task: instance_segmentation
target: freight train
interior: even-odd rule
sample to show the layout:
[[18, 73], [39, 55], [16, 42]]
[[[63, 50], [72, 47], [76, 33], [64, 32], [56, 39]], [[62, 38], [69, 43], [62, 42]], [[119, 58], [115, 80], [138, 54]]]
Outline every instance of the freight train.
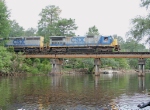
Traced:
[[72, 37], [58, 36], [50, 36], [49, 38], [49, 42], [45, 44], [44, 41], [44, 37], [40, 36], [33, 36], [29, 37], [9, 37], [5, 45], [7, 47], [14, 47], [14, 51], [17, 52], [34, 53], [45, 53], [49, 54], [53, 53], [57, 54], [58, 53], [94, 53], [107, 52], [118, 51], [120, 50], [120, 46], [118, 44], [117, 39], [115, 39], [111, 36], [76, 36]]

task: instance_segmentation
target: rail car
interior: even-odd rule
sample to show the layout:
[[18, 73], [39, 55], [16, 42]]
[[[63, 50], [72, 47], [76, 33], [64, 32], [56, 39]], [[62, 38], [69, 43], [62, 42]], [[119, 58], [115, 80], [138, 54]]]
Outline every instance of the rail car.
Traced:
[[34, 53], [48, 53], [46, 54], [52, 53], [56, 53], [54, 54], [61, 53], [90, 53], [95, 52], [93, 53], [106, 52], [118, 51], [120, 50], [120, 46], [118, 44], [117, 39], [115, 39], [111, 36], [76, 36], [72, 37], [58, 36], [50, 36], [49, 39], [48, 45], [46, 44], [44, 44], [44, 37], [40, 36], [31, 36], [29, 37], [9, 37], [5, 45], [7, 47], [14, 47], [14, 51], [17, 52]]
[[6, 42], [5, 47], [14, 47], [14, 51], [17, 52], [24, 52], [31, 53], [36, 52], [34, 53], [42, 52], [44, 48], [44, 37], [40, 36], [32, 36], [30, 37], [9, 37]]
[[82, 53], [98, 52], [96, 53], [102, 52], [106, 52], [119, 51], [120, 49], [120, 45], [118, 45], [117, 39], [115, 39], [111, 36], [77, 36], [73, 37], [57, 36], [51, 36], [50, 38], [50, 42], [48, 48], [49, 48], [48, 51], [51, 52], [57, 52], [55, 53], [59, 52], [66, 53], [70, 52], [72, 53], [76, 53], [80, 52], [78, 53], [84, 52]]

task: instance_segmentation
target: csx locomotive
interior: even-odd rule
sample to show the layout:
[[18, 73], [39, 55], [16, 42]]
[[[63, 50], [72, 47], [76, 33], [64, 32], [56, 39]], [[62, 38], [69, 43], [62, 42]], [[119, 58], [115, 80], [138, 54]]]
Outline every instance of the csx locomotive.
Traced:
[[93, 52], [94, 53], [107, 52], [118, 51], [120, 50], [120, 46], [118, 44], [117, 39], [112, 38], [112, 36], [77, 36], [73, 37], [57, 36], [50, 36], [49, 38], [49, 42], [48, 44], [44, 44], [44, 37], [40, 36], [33, 36], [29, 37], [9, 37], [8, 41], [7, 41], [5, 46], [8, 47], [13, 46], [15, 52], [19, 52], [19, 51], [27, 53], [89, 53]]

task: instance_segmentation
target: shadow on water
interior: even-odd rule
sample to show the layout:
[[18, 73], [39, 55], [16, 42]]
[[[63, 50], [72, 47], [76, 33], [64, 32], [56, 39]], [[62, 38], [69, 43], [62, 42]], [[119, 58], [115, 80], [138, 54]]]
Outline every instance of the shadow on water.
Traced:
[[98, 110], [109, 109], [107, 110], [116, 109], [138, 109], [136, 105], [143, 101], [145, 102], [149, 100], [148, 95], [150, 88], [150, 74], [148, 74], [144, 77], [138, 77], [137, 74], [101, 74], [100, 76], [90, 75], [75, 75], [53, 76], [45, 76], [23, 77], [8, 77], [0, 78], [0, 108], [10, 110], [15, 109], [13, 110], [20, 109], [36, 109], [61, 110], [65, 109], [70, 110], [88, 110], [93, 109]]

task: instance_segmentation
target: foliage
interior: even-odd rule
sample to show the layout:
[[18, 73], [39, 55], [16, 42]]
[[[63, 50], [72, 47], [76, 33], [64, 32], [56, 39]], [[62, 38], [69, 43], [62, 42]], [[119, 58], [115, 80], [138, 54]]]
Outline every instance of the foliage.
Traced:
[[149, 51], [145, 48], [144, 44], [140, 44], [134, 39], [130, 37], [129, 37], [124, 44], [121, 45], [122, 50], [124, 50], [128, 52], [138, 52]]
[[140, 6], [142, 7], [146, 7], [146, 9], [148, 9], [150, 4], [150, 0], [141, 0], [141, 2]]
[[75, 20], [70, 18], [71, 19], [62, 19], [58, 20], [58, 23], [56, 23], [57, 28], [58, 32], [56, 33], [55, 34], [55, 35], [64, 36], [75, 36], [75, 33], [73, 31], [77, 29], [77, 27], [75, 23]]
[[32, 28], [28, 28], [24, 33], [24, 35], [29, 37], [30, 36], [35, 36], [36, 34], [36, 29]]
[[36, 58], [37, 59], [33, 59], [27, 58], [25, 59], [22, 54], [23, 53], [19, 53], [17, 54], [13, 52], [13, 48], [10, 48], [9, 51], [4, 47], [2, 46], [0, 46], [0, 73], [5, 73], [3, 74], [8, 73], [8, 74], [11, 73], [31, 73], [35, 74], [42, 73], [46, 73], [50, 72], [51, 68], [51, 65], [48, 59], [44, 59], [44, 60]]
[[85, 34], [88, 35], [93, 35], [91, 36], [95, 35], [93, 36], [100, 35], [96, 26], [95, 25], [89, 28], [87, 33]]
[[23, 27], [19, 26], [19, 24], [14, 20], [12, 21], [10, 21], [10, 25], [11, 27], [9, 35], [9, 37], [19, 37], [24, 35], [24, 31]]
[[9, 18], [10, 13], [9, 12], [6, 5], [4, 0], [0, 0], [0, 38], [7, 37], [8, 37], [9, 31], [10, 31]]
[[135, 59], [131, 58], [129, 59], [128, 60], [128, 64], [129, 64], [131, 69], [138, 69], [138, 59], [137, 58]]
[[[149, 32], [150, 28], [150, 13], [145, 17], [139, 16], [135, 18], [134, 17], [131, 21], [133, 26], [132, 27], [128, 33], [127, 31], [127, 35], [132, 35], [135, 39], [139, 41], [144, 37], [146, 37], [146, 43], [149, 42], [150, 42], [150, 35], [149, 37], [150, 31]], [[148, 10], [148, 8], [150, 4], [150, 0], [141, 0], [141, 7], [146, 7]]]
[[148, 58], [147, 60], [146, 58], [146, 63], [145, 68], [150, 70], [150, 58]]
[[75, 20], [70, 18], [71, 19], [60, 18], [59, 16], [61, 12], [60, 8], [58, 6], [52, 5], [48, 5], [50, 6], [46, 6], [39, 15], [41, 18], [39, 22], [38, 23], [38, 32], [37, 30], [38, 35], [44, 36], [45, 38], [45, 42], [49, 41], [48, 40], [48, 37], [51, 36], [73, 36], [75, 35], [74, 30], [78, 29], [77, 28], [76, 23], [75, 25]]
[[145, 36], [147, 37], [146, 40], [146, 42], [149, 42], [150, 40], [150, 35], [149, 37], [150, 31], [149, 33], [150, 27], [150, 16], [149, 14], [147, 18], [145, 18], [140, 16], [136, 18], [132, 19], [133, 28], [127, 33], [133, 36], [133, 37], [139, 41]]
[[12, 56], [11, 53], [10, 53], [6, 50], [7, 49], [2, 46], [0, 46], [0, 72], [3, 73], [8, 73], [10, 71], [11, 67], [11, 60]]
[[42, 8], [42, 11], [39, 15], [41, 18], [39, 22], [38, 23], [38, 34], [46, 37], [49, 36], [53, 35], [53, 32], [55, 28], [54, 22], [55, 24], [58, 20], [59, 18], [59, 16], [61, 12], [60, 8], [55, 6], [56, 5], [48, 5], [50, 6], [46, 6], [43, 10]]

